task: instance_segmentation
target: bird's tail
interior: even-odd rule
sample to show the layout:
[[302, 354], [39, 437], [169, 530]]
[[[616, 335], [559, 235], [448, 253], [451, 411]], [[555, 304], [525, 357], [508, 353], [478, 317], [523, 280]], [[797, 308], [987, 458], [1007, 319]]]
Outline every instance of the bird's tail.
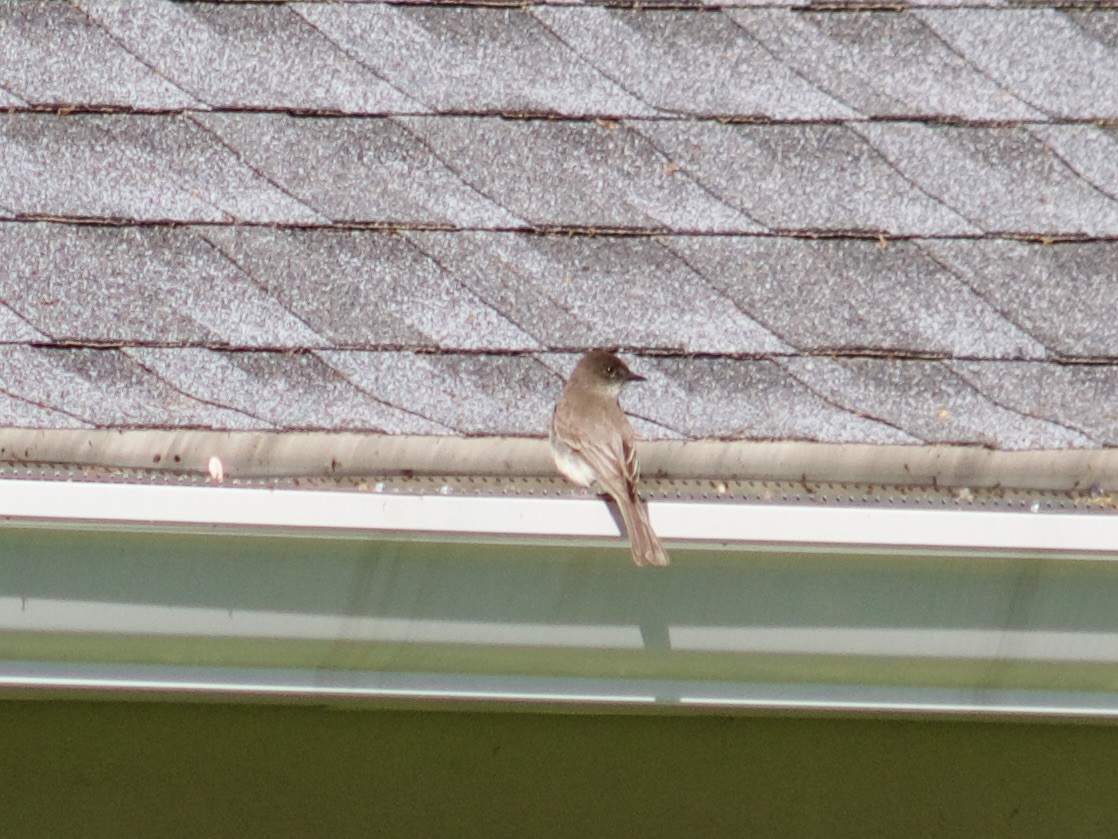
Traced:
[[666, 566], [670, 564], [670, 559], [649, 521], [646, 507], [639, 499], [621, 499], [618, 504], [629, 538], [633, 561], [638, 566]]

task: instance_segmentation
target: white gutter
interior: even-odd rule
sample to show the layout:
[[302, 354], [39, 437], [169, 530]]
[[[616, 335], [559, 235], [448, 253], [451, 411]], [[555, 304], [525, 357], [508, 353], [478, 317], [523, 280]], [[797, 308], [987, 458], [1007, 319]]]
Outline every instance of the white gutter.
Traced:
[[[493, 703], [651, 708], [1118, 718], [1118, 691], [1083, 688], [1109, 684], [1118, 672], [1118, 623], [1111, 619], [1109, 590], [1117, 590], [1118, 516], [1102, 514], [768, 504], [728, 501], [655, 501], [649, 506], [655, 528], [676, 552], [669, 573], [631, 568], [622, 550], [582, 553], [567, 566], [566, 551], [549, 549], [545, 563], [521, 562], [522, 551], [496, 543], [617, 544], [618, 529], [606, 505], [597, 498], [398, 494], [373, 485], [367, 491], [248, 488], [218, 485], [135, 484], [0, 478], [0, 543], [21, 546], [0, 559], [0, 656], [18, 660], [0, 661], [0, 692], [18, 695], [159, 695], [287, 701]], [[307, 536], [285, 544], [283, 559], [234, 539], [236, 561], [220, 561], [220, 532]], [[108, 532], [90, 554], [72, 537], [38, 553], [35, 530], [91, 527]], [[175, 555], [208, 570], [195, 582], [187, 566], [162, 556], [162, 530], [212, 536], [198, 555], [178, 536]], [[741, 552], [743, 562], [694, 560], [687, 548]], [[940, 559], [939, 553], [1009, 556], [992, 564]], [[748, 681], [752, 673], [771, 680], [773, 660], [802, 682]], [[452, 671], [463, 654], [463, 672], [428, 673], [428, 649]], [[331, 537], [414, 536], [360, 546]], [[115, 534], [155, 528], [152, 538], [117, 540]], [[679, 673], [680, 678], [624, 678], [640, 672]], [[805, 550], [835, 553], [824, 561], [804, 559]], [[1084, 559], [1098, 562], [1056, 566], [1045, 559]], [[777, 553], [776, 561], [747, 556], [759, 548]], [[463, 550], [463, 542], [493, 542], [493, 548]], [[883, 552], [890, 560], [860, 561], [865, 552]], [[267, 641], [271, 668], [255, 657]], [[338, 670], [337, 659], [363, 663]], [[937, 557], [904, 561], [925, 551]]]
[[[367, 492], [103, 483], [0, 479], [0, 516], [10, 520], [110, 526], [213, 527], [276, 529], [313, 533], [358, 532], [536, 539], [613, 539], [620, 534], [606, 504], [595, 498], [482, 497], [385, 494], [372, 490]], [[652, 522], [663, 539], [709, 547], [769, 546], [846, 547], [1059, 554], [1102, 559], [1118, 559], [1118, 516], [1091, 514], [837, 507], [723, 502], [659, 501], [650, 504]]]

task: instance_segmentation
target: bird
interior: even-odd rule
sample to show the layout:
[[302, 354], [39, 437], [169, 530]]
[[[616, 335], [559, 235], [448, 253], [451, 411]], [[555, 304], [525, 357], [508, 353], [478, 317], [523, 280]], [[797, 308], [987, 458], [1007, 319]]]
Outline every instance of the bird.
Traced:
[[635, 434], [619, 403], [619, 397], [624, 386], [631, 382], [645, 381], [645, 377], [635, 374], [616, 354], [603, 350], [592, 350], [582, 357], [571, 374], [554, 409], [549, 436], [551, 452], [558, 471], [573, 482], [607, 495], [615, 502], [621, 514], [629, 539], [633, 561], [638, 566], [667, 566], [671, 560], [651, 526], [646, 509], [635, 490], [639, 469], [635, 445]]

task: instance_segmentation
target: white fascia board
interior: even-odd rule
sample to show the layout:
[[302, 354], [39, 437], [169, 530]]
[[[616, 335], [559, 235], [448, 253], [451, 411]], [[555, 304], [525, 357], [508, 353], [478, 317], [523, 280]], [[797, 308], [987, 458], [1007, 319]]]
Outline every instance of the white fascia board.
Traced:
[[[0, 516], [10, 520], [100, 526], [221, 527], [294, 531], [315, 534], [376, 532], [455, 537], [604, 540], [618, 537], [618, 527], [604, 502], [591, 498], [495, 497], [391, 494], [375, 492], [245, 488], [0, 479]], [[1066, 554], [1102, 558], [1118, 558], [1118, 517], [1104, 514], [1034, 513], [946, 509], [942, 510], [741, 503], [722, 501], [655, 501], [649, 507], [655, 529], [665, 540], [716, 547], [779, 545], [848, 548], [854, 547]]]

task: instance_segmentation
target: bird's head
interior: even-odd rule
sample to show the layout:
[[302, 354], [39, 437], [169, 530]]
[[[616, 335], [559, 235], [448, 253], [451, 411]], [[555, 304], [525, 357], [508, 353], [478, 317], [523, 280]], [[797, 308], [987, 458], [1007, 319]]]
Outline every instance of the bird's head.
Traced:
[[636, 381], [644, 381], [645, 377], [632, 372], [626, 364], [615, 354], [602, 350], [594, 350], [589, 352], [580, 360], [571, 376], [572, 381], [579, 381], [588, 386], [599, 388], [604, 387], [613, 395], [618, 395], [626, 383]]

